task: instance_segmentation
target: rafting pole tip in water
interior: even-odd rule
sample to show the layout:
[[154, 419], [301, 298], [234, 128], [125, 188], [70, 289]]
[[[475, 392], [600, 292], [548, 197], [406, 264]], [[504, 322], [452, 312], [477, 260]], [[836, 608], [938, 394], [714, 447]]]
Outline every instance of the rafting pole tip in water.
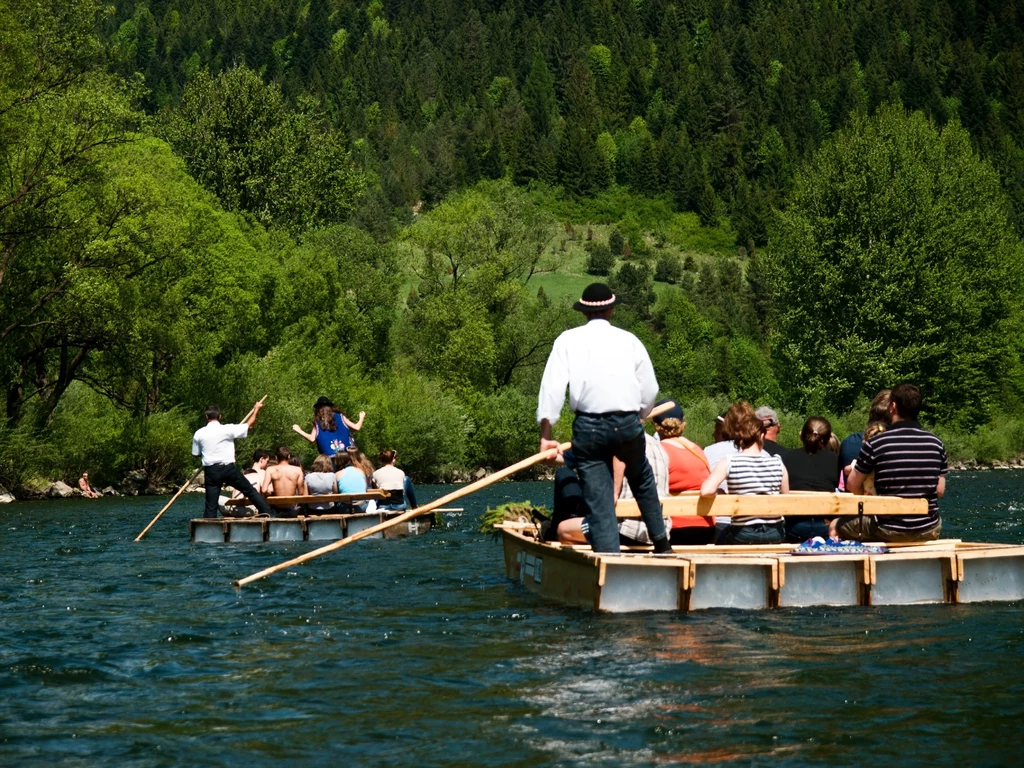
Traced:
[[[197, 478], [204, 467], [200, 466], [191, 477], [177, 492], [171, 499], [157, 514], [153, 519], [134, 540], [134, 542], [139, 542], [160, 518], [175, 502], [191, 483]], [[248, 420], [258, 406], [262, 406], [269, 396], [266, 393], [260, 401], [251, 409], [242, 420], [243, 423]]]
[[571, 449], [571, 443], [563, 443], [556, 448], [551, 448], [541, 452], [446, 495], [430, 503], [409, 511], [397, 517], [361, 531], [353, 535], [327, 545], [234, 582], [234, 587], [239, 588], [278, 572], [341, 548], [353, 542], [402, 523], [415, 517], [432, 512], [458, 499], [473, 493], [542, 461], [554, 459], [559, 453]]

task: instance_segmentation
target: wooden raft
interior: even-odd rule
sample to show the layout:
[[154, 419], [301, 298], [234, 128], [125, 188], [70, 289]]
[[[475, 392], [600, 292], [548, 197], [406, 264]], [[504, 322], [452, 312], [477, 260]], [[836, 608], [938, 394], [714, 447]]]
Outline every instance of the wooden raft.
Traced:
[[[702, 497], [695, 491], [660, 498], [665, 516], [729, 516], [764, 517], [795, 516], [827, 517], [869, 515], [891, 515], [914, 516], [927, 514], [927, 500], [872, 496], [857, 496], [846, 493], [800, 492], [775, 495], [749, 495], [719, 494], [713, 497]], [[617, 501], [615, 514], [621, 518], [640, 518], [639, 507], [634, 499]]]
[[[336, 541], [403, 514], [405, 510], [381, 510], [369, 513], [306, 515], [290, 518], [198, 518], [190, 521], [190, 541], [200, 543], [253, 543], [299, 541]], [[372, 538], [395, 538], [425, 533], [433, 526], [434, 515], [425, 515], [396, 525]]]
[[654, 555], [648, 550], [628, 549], [617, 555], [595, 555], [589, 547], [565, 546], [538, 541], [536, 531], [527, 524], [507, 523], [497, 526], [502, 534], [507, 576], [529, 590], [559, 603], [606, 612], [685, 611], [712, 608], [763, 609], [785, 607], [896, 605], [1024, 600], [1024, 546], [941, 540], [917, 544], [889, 544], [889, 553], [809, 556], [790, 554], [794, 545], [673, 547], [673, 554]]

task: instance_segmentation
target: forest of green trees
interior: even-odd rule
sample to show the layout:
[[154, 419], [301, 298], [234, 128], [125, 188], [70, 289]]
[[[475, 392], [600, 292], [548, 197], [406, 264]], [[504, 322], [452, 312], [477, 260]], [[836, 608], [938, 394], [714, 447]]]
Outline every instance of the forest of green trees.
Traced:
[[615, 319], [648, 344], [662, 388], [686, 407], [694, 439], [706, 439], [713, 415], [734, 397], [784, 408], [792, 441], [805, 414], [826, 413], [841, 432], [861, 428], [867, 397], [900, 379], [922, 385], [928, 417], [956, 457], [990, 462], [1024, 452], [1024, 244], [1024, 5], [976, 0], [820, 2], [749, 0], [371, 0], [115, 0], [6, 0], [0, 7], [0, 375], [6, 409], [0, 425], [0, 484], [17, 490], [88, 469], [101, 485], [141, 468], [156, 486], [189, 473], [189, 437], [210, 401], [240, 417], [259, 396], [270, 394], [251, 447], [289, 444], [307, 457], [310, 449], [289, 427], [309, 420], [314, 399], [326, 393], [348, 413], [368, 412], [359, 443], [369, 453], [390, 446], [419, 480], [448, 478], [457, 470], [506, 465], [536, 450], [535, 393], [547, 352], [558, 333], [580, 321], [568, 306], [587, 281], [606, 278], [625, 300]]

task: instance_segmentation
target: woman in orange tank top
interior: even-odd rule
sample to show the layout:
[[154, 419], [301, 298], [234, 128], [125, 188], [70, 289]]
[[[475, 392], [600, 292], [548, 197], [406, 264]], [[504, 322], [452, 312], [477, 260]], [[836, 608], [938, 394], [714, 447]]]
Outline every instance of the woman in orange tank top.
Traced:
[[[709, 464], [701, 448], [692, 441], [683, 436], [686, 424], [682, 408], [677, 403], [674, 408], [653, 419], [662, 447], [668, 457], [668, 470], [669, 492], [674, 493], [691, 490], [699, 490], [702, 483], [710, 474]], [[675, 544], [703, 544], [711, 542], [714, 530], [714, 519], [700, 516], [672, 517], [671, 541]]]

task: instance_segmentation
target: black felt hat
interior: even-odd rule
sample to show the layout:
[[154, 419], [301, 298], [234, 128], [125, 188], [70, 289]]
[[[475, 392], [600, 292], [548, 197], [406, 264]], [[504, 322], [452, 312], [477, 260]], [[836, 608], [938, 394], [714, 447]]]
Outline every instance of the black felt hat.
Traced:
[[603, 283], [592, 283], [584, 289], [581, 299], [574, 303], [573, 308], [584, 313], [600, 312], [617, 304], [619, 300], [607, 285]]
[[332, 402], [325, 396], [319, 397], [314, 406], [315, 410], [325, 406], [330, 407], [334, 407]]

